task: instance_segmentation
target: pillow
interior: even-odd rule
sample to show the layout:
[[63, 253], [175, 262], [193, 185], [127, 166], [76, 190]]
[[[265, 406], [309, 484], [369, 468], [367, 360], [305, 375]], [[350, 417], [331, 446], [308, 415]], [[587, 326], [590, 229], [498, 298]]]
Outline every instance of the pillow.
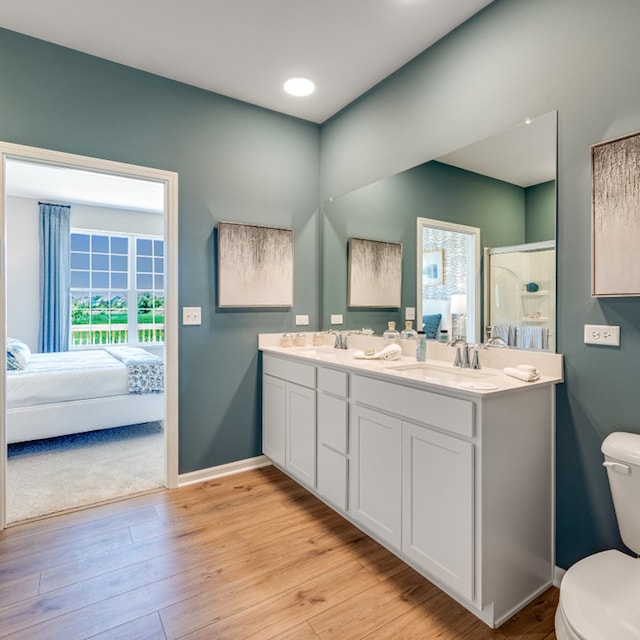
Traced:
[[427, 339], [437, 339], [437, 334], [438, 328], [440, 324], [441, 318], [441, 314], [433, 314], [431, 315], [423, 315], [423, 329], [425, 332]]
[[26, 344], [19, 340], [12, 338], [7, 338], [7, 370], [22, 370], [26, 367], [31, 355], [31, 350]]

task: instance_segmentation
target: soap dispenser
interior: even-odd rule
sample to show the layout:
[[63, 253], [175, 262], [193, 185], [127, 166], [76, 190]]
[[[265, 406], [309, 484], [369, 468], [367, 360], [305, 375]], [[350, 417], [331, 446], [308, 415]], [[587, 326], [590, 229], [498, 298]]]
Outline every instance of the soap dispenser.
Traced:
[[417, 339], [417, 333], [412, 327], [412, 321], [408, 319], [405, 323], [405, 327], [400, 334], [400, 338], [405, 339]]
[[385, 344], [390, 344], [396, 342], [400, 336], [399, 332], [395, 328], [395, 321], [389, 321], [387, 330], [383, 333], [383, 337], [385, 341]]

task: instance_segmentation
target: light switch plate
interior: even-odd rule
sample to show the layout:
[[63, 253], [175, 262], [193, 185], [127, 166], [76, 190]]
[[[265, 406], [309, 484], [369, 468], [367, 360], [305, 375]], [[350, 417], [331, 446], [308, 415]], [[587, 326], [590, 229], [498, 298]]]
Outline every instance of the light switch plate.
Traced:
[[309, 316], [307, 315], [296, 315], [295, 318], [295, 324], [298, 325], [308, 325], [309, 323]]
[[343, 315], [341, 314], [331, 314], [331, 324], [343, 324]]
[[411, 320], [411, 321], [415, 320], [415, 307], [406, 307], [405, 310], [405, 319], [407, 320]]
[[201, 316], [201, 307], [183, 307], [183, 325], [202, 325]]

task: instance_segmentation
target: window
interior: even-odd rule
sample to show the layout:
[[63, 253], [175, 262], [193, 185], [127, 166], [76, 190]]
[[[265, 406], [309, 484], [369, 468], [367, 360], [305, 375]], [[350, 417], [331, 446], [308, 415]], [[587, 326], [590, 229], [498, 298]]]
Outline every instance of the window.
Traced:
[[164, 341], [164, 242], [162, 238], [80, 230], [72, 229], [70, 242], [71, 346], [125, 343], [160, 343]]

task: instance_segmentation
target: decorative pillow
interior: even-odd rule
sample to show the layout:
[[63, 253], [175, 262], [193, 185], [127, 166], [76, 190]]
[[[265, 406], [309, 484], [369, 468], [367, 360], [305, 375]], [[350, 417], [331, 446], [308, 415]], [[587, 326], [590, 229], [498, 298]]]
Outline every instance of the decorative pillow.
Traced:
[[437, 334], [438, 328], [440, 324], [441, 318], [441, 314], [433, 314], [431, 315], [423, 315], [423, 329], [425, 332], [427, 339], [437, 339]]
[[31, 350], [26, 344], [19, 340], [11, 338], [7, 338], [7, 370], [22, 370], [26, 367], [31, 355]]

